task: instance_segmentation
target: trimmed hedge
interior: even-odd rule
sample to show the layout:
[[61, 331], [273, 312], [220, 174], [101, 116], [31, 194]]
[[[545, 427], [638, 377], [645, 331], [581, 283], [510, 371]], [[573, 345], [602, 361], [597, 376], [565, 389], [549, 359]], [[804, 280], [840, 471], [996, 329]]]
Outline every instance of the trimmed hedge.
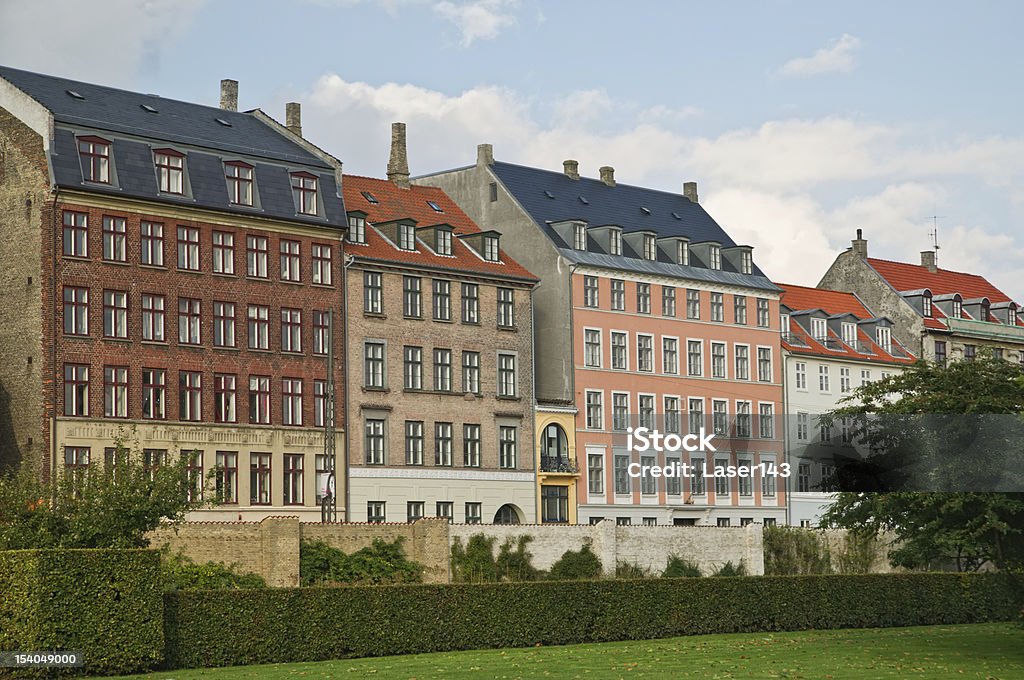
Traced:
[[[95, 549], [0, 551], [0, 649], [29, 651], [74, 650], [83, 652], [86, 673], [118, 674], [146, 670], [160, 663], [164, 646], [162, 590], [158, 552], [149, 550]], [[38, 677], [49, 677], [58, 673], [51, 669], [35, 672]], [[0, 677], [6, 672], [13, 677], [12, 669], [0, 669]]]
[[1008, 578], [1000, 574], [927, 574], [848, 575], [557, 582], [278, 589], [262, 591], [177, 592], [165, 596], [166, 657], [169, 667], [195, 667], [318, 660], [484, 648], [514, 647], [655, 638], [695, 634], [859, 627], [883, 627], [1013, 620], [1020, 605]]

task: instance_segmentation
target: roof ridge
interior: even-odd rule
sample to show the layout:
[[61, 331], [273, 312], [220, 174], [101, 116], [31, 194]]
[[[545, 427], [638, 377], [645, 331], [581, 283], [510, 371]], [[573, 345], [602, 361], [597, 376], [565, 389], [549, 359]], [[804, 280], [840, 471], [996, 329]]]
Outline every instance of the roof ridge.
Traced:
[[[623, 182], [616, 180], [615, 187], [626, 187], [641, 190], [647, 192], [653, 192], [682, 199], [686, 197], [681, 193], [675, 192], [665, 189], [652, 188]], [[565, 176], [563, 172], [503, 161], [496, 160], [493, 165], [507, 165], [550, 174], [557, 176]], [[601, 179], [581, 175], [576, 181], [584, 181], [592, 182], [604, 185]], [[700, 202], [696, 203], [689, 201], [694, 205], [700, 206]]]
[[[933, 274], [944, 273], [975, 277], [982, 279], [988, 282], [988, 279], [983, 275], [970, 272], [966, 272], [936, 267], [936, 272], [927, 272]], [[924, 265], [883, 258], [869, 257], [868, 260], [872, 260], [907, 266], [914, 267], [928, 271]]]

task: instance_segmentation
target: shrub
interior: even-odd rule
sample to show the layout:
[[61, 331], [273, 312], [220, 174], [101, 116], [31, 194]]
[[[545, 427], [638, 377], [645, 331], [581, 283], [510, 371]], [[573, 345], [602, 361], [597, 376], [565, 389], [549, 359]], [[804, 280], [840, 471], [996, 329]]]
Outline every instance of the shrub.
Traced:
[[747, 574], [745, 566], [741, 560], [738, 565], [734, 565], [732, 561], [728, 561], [712, 574], [713, 576], [724, 577], [731, 577], [746, 576]]
[[532, 566], [532, 554], [526, 551], [527, 544], [533, 540], [532, 536], [522, 535], [515, 539], [515, 546], [513, 550], [513, 538], [507, 538], [500, 548], [496, 563], [497, 571], [501, 580], [506, 581], [528, 581], [537, 580], [539, 571]]
[[588, 542], [578, 551], [567, 550], [550, 568], [548, 578], [552, 580], [574, 580], [597, 579], [602, 576], [603, 570], [601, 562], [597, 555], [593, 552]]
[[822, 533], [801, 528], [768, 526], [763, 529], [763, 547], [765, 567], [765, 575], [782, 575], [827, 574], [832, 572], [829, 547]]
[[665, 570], [660, 574], [664, 578], [693, 577], [701, 577], [702, 573], [696, 564], [674, 554], [669, 556]]
[[640, 566], [637, 562], [619, 561], [616, 565], [615, 577], [622, 579], [638, 579], [651, 578], [653, 575], [649, 568]]
[[161, 573], [164, 591], [169, 592], [181, 589], [207, 590], [264, 588], [268, 586], [261, 576], [254, 574], [240, 574], [235, 570], [234, 565], [228, 566], [222, 562], [198, 564], [181, 553], [173, 554], [167, 553], [161, 556]]
[[496, 539], [480, 533], [471, 535], [464, 550], [460, 538], [455, 537], [451, 550], [451, 561], [452, 581], [458, 583], [472, 583], [495, 582], [499, 580], [499, 570], [493, 554], [493, 546]]
[[864, 574], [869, 573], [878, 556], [879, 549], [877, 538], [871, 535], [852, 531], [847, 531], [843, 539], [843, 544], [836, 558], [836, 572], [843, 574]]
[[300, 547], [300, 581], [302, 585], [360, 584], [413, 583], [422, 581], [423, 566], [406, 558], [402, 547], [403, 537], [398, 537], [390, 544], [379, 538], [374, 539], [371, 546], [365, 547], [350, 555], [322, 541], [303, 542]]

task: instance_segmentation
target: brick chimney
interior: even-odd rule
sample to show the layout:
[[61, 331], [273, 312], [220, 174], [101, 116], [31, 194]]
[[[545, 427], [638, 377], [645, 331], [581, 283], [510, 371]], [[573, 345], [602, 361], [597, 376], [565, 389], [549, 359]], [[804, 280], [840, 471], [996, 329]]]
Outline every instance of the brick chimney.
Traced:
[[865, 259], [868, 257], [867, 244], [867, 240], [862, 238], [862, 229], [858, 228], [856, 231], [856, 239], [852, 240], [852, 249], [854, 253]]
[[933, 250], [920, 251], [921, 261], [921, 266], [926, 267], [930, 273], [937, 273], [937, 266], [936, 257], [937, 253]]
[[290, 102], [286, 104], [286, 126], [289, 131], [300, 137], [302, 136], [301, 119], [301, 107], [300, 103], [294, 102]]
[[698, 203], [697, 183], [693, 181], [683, 183], [683, 196], [694, 203]]
[[490, 144], [479, 144], [477, 147], [477, 166], [488, 166], [494, 164], [493, 146]]
[[603, 166], [599, 168], [600, 178], [601, 182], [610, 187], [614, 187], [616, 184], [614, 177], [614, 168], [610, 166]]
[[387, 179], [402, 188], [410, 188], [409, 176], [410, 176], [407, 157], [406, 136], [406, 123], [394, 122], [391, 127], [391, 142], [390, 157], [387, 167]]
[[580, 179], [578, 167], [578, 161], [570, 159], [566, 159], [563, 163], [564, 174], [571, 179], [576, 180]]
[[222, 79], [220, 82], [220, 109], [228, 111], [237, 111], [238, 101], [238, 81], [231, 79]]

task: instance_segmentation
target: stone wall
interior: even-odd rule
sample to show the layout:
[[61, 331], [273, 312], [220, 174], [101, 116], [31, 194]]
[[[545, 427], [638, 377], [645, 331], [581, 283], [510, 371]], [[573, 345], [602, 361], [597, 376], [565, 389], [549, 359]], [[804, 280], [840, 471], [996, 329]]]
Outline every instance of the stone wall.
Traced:
[[425, 566], [424, 583], [447, 583], [449, 579], [448, 525], [444, 520], [425, 519], [411, 524], [400, 523], [390, 524], [316, 524], [304, 523], [300, 525], [302, 540], [320, 540], [347, 553], [354, 552], [371, 544], [376, 537], [390, 543], [397, 538], [403, 538], [403, 547], [406, 557]]

